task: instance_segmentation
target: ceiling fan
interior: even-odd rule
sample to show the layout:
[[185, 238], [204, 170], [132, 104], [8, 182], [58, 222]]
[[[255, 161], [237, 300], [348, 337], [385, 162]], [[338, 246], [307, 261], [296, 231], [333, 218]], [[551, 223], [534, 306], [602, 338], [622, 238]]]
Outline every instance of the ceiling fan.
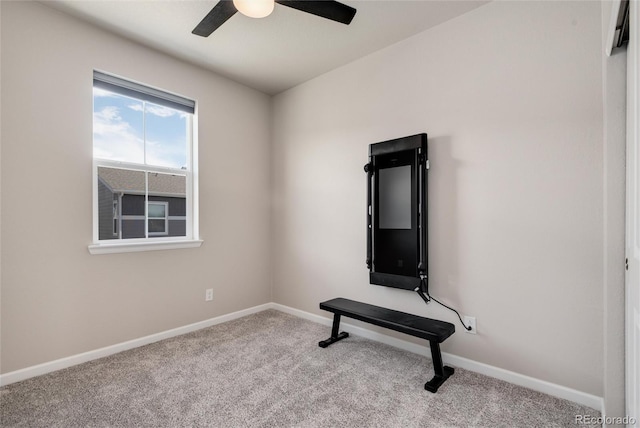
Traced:
[[275, 3], [331, 20], [348, 25], [352, 20], [357, 10], [338, 1], [328, 0], [232, 0], [220, 0], [198, 25], [194, 29], [192, 33], [199, 36], [207, 37], [223, 24], [238, 11], [245, 15], [256, 18], [266, 17], [273, 11]]

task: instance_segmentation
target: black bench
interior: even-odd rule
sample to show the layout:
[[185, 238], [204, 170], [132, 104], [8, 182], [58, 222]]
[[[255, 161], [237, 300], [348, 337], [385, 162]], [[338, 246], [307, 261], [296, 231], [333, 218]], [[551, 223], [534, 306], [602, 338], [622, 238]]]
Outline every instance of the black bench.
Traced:
[[454, 369], [443, 365], [439, 344], [455, 332], [455, 326], [447, 322], [427, 318], [342, 298], [337, 298], [319, 304], [321, 309], [334, 313], [331, 338], [319, 342], [320, 347], [325, 348], [330, 345], [349, 336], [348, 332], [339, 332], [339, 327], [341, 316], [352, 318], [413, 336], [428, 340], [430, 345], [435, 375], [430, 381], [425, 384], [425, 389], [433, 393], [454, 373]]

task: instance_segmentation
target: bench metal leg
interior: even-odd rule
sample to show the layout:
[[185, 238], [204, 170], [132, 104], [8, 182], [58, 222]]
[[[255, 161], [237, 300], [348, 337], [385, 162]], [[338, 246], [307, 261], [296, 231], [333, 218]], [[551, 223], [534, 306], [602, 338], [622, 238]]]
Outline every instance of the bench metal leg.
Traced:
[[447, 366], [443, 366], [439, 343], [434, 341], [430, 341], [431, 352], [435, 375], [430, 381], [425, 384], [425, 389], [433, 393], [437, 392], [438, 388], [454, 373], [454, 369]]
[[319, 342], [319, 347], [325, 348], [330, 345], [349, 336], [348, 332], [343, 332], [339, 333], [339, 327], [341, 316], [340, 314], [335, 313], [334, 316], [331, 336], [330, 338]]

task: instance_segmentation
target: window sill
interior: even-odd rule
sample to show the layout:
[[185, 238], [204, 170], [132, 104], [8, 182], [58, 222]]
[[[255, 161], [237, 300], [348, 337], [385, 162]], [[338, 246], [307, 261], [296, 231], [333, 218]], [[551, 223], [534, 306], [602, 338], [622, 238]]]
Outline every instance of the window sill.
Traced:
[[183, 240], [179, 241], [146, 242], [108, 243], [92, 244], [87, 247], [91, 255], [103, 254], [122, 253], [148, 251], [166, 250], [188, 248], [196, 248], [201, 246], [203, 242], [202, 240]]

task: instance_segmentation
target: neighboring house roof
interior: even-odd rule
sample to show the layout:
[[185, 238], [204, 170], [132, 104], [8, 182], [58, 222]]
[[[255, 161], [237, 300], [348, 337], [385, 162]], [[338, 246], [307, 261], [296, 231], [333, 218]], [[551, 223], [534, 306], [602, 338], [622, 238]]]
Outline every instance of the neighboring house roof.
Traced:
[[[98, 167], [98, 177], [113, 193], [141, 194], [145, 194], [145, 172], [141, 171], [103, 167]], [[166, 174], [149, 172], [149, 194], [159, 196], [169, 196], [186, 197], [186, 177], [181, 175]]]

